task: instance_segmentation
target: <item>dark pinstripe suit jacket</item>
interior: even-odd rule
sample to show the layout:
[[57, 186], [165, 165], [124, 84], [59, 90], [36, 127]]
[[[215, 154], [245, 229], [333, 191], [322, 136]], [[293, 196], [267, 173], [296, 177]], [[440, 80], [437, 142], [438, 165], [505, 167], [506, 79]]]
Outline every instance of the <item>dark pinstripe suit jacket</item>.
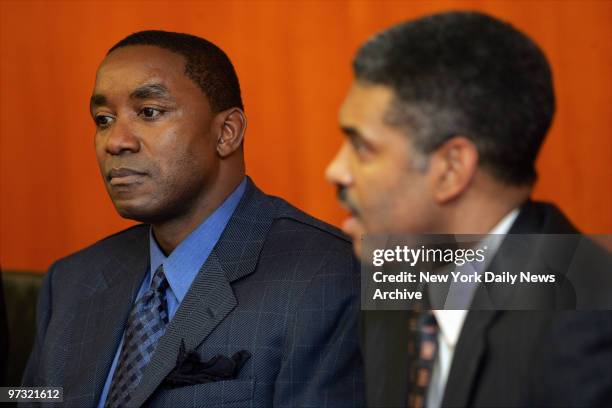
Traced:
[[[352, 255], [350, 243], [333, 228], [299, 211], [281, 199], [265, 195], [249, 180], [245, 194], [219, 241], [200, 271], [158, 345], [132, 400], [135, 406], [268, 407], [351, 407], [363, 405], [362, 368], [357, 342], [356, 325], [359, 296], [358, 264]], [[148, 265], [148, 225], [139, 225], [105, 239], [54, 264], [46, 275], [39, 301], [36, 343], [24, 375], [23, 385], [31, 386], [63, 386], [65, 406], [93, 406], [97, 404], [129, 311]], [[161, 383], [174, 367], [181, 339], [205, 361], [218, 354], [229, 356], [240, 350], [248, 350], [253, 354], [236, 379], [170, 389]]]
[[[482, 408], [509, 407], [612, 407], [612, 311], [534, 310], [472, 310], [467, 315], [455, 350], [444, 393], [442, 407], [477, 407]], [[363, 349], [368, 407], [405, 407], [408, 393], [408, 357], [406, 345], [409, 335], [406, 312], [376, 312], [363, 313]], [[508, 234], [578, 234], [577, 230], [557, 208], [549, 204], [527, 201]], [[568, 271], [567, 262], [576, 262], [573, 257], [561, 257], [562, 251], [553, 251], [554, 258], [540, 251], [542, 247], [518, 246], [502, 243], [492, 262], [491, 271], [514, 271], [529, 270], [540, 261], [553, 271]], [[584, 242], [583, 250], [593, 256], [587, 265], [573, 264], [588, 279], [596, 277], [604, 289], [610, 287], [610, 256], [601, 247]], [[474, 303], [487, 291], [482, 284], [475, 294]]]

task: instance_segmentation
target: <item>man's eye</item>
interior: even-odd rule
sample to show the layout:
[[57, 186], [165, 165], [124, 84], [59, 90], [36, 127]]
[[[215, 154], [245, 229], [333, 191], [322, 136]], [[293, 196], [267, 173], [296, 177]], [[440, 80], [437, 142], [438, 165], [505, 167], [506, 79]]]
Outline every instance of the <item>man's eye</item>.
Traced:
[[111, 116], [107, 115], [96, 115], [94, 118], [95, 123], [97, 127], [102, 128], [108, 127], [112, 122], [114, 120]]
[[367, 150], [367, 146], [366, 145], [361, 138], [356, 137], [351, 139], [351, 143], [354, 149], [357, 153], [362, 153], [366, 151]]
[[154, 108], [149, 107], [145, 107], [140, 111], [139, 115], [145, 118], [146, 119], [154, 119], [160, 116], [164, 113], [162, 110]]

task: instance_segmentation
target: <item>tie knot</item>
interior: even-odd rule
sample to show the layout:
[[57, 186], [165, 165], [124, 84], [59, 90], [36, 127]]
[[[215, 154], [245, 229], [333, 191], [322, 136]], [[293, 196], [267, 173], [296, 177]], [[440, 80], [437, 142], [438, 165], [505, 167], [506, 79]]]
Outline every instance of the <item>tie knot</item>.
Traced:
[[151, 285], [148, 291], [159, 292], [163, 292], [168, 286], [168, 282], [165, 276], [164, 269], [163, 270], [163, 264], [158, 267], [153, 276], [151, 281]]

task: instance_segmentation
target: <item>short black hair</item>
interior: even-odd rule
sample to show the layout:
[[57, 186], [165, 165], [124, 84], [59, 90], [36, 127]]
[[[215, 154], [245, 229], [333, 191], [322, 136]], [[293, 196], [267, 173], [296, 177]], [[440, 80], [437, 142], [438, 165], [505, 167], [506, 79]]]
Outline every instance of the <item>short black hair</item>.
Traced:
[[156, 30], [149, 30], [133, 33], [117, 43], [108, 51], [107, 55], [119, 48], [134, 45], [153, 45], [174, 52], [184, 57], [186, 61], [185, 74], [199, 86], [207, 97], [214, 112], [219, 112], [234, 107], [244, 109], [238, 78], [234, 68], [228, 56], [217, 46], [209, 41], [194, 35]]
[[555, 109], [555, 100], [550, 67], [544, 54], [532, 40], [509, 24], [483, 13], [463, 11], [436, 14], [397, 25], [374, 36], [359, 49], [353, 63], [356, 81], [387, 86], [394, 91], [394, 101], [385, 118], [391, 125], [406, 126], [414, 135], [413, 143], [422, 153], [429, 154], [452, 136], [462, 135], [471, 139], [478, 149], [480, 164], [487, 167], [497, 179], [512, 185], [532, 184], [536, 180], [535, 159], [551, 124]]

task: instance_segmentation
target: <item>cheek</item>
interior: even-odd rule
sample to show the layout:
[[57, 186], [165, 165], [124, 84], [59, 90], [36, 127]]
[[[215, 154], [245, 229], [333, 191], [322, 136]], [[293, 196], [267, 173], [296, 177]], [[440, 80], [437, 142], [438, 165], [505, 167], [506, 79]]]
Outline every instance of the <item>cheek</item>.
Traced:
[[392, 186], [392, 181], [387, 177], [381, 177], [381, 174], [372, 172], [366, 172], [355, 178], [354, 199], [359, 211], [359, 222], [364, 230], [369, 234], [383, 233], [388, 229], [389, 219], [393, 217], [392, 211], [396, 198], [393, 196], [398, 192]]
[[396, 196], [401, 196], [403, 192], [402, 180], [397, 170], [385, 163], [382, 163], [363, 167], [356, 178], [358, 187], [357, 192], [360, 203], [364, 208], [374, 210], [383, 208], [391, 205], [396, 200]]
[[168, 175], [173, 174], [182, 167], [185, 162], [189, 160], [191, 147], [188, 138], [188, 134], [182, 127], [176, 126], [171, 126], [150, 137], [144, 142], [147, 156], [150, 162], [158, 167], [162, 175]]
[[160, 153], [159, 159], [156, 164], [164, 184], [163, 188], [168, 191], [179, 192], [182, 190], [189, 192], [205, 184], [207, 179], [211, 177], [215, 171], [215, 164], [214, 157], [210, 148], [206, 146], [205, 141], [194, 139], [188, 142], [177, 137], [176, 142], [167, 145]]
[[385, 167], [372, 174], [364, 175], [364, 185], [358, 198], [363, 212], [363, 221], [366, 229], [372, 233], [382, 233], [405, 232], [413, 229], [409, 226], [424, 216], [424, 210], [427, 200], [427, 193], [424, 188], [422, 176], [411, 171], [407, 171], [398, 167]]

